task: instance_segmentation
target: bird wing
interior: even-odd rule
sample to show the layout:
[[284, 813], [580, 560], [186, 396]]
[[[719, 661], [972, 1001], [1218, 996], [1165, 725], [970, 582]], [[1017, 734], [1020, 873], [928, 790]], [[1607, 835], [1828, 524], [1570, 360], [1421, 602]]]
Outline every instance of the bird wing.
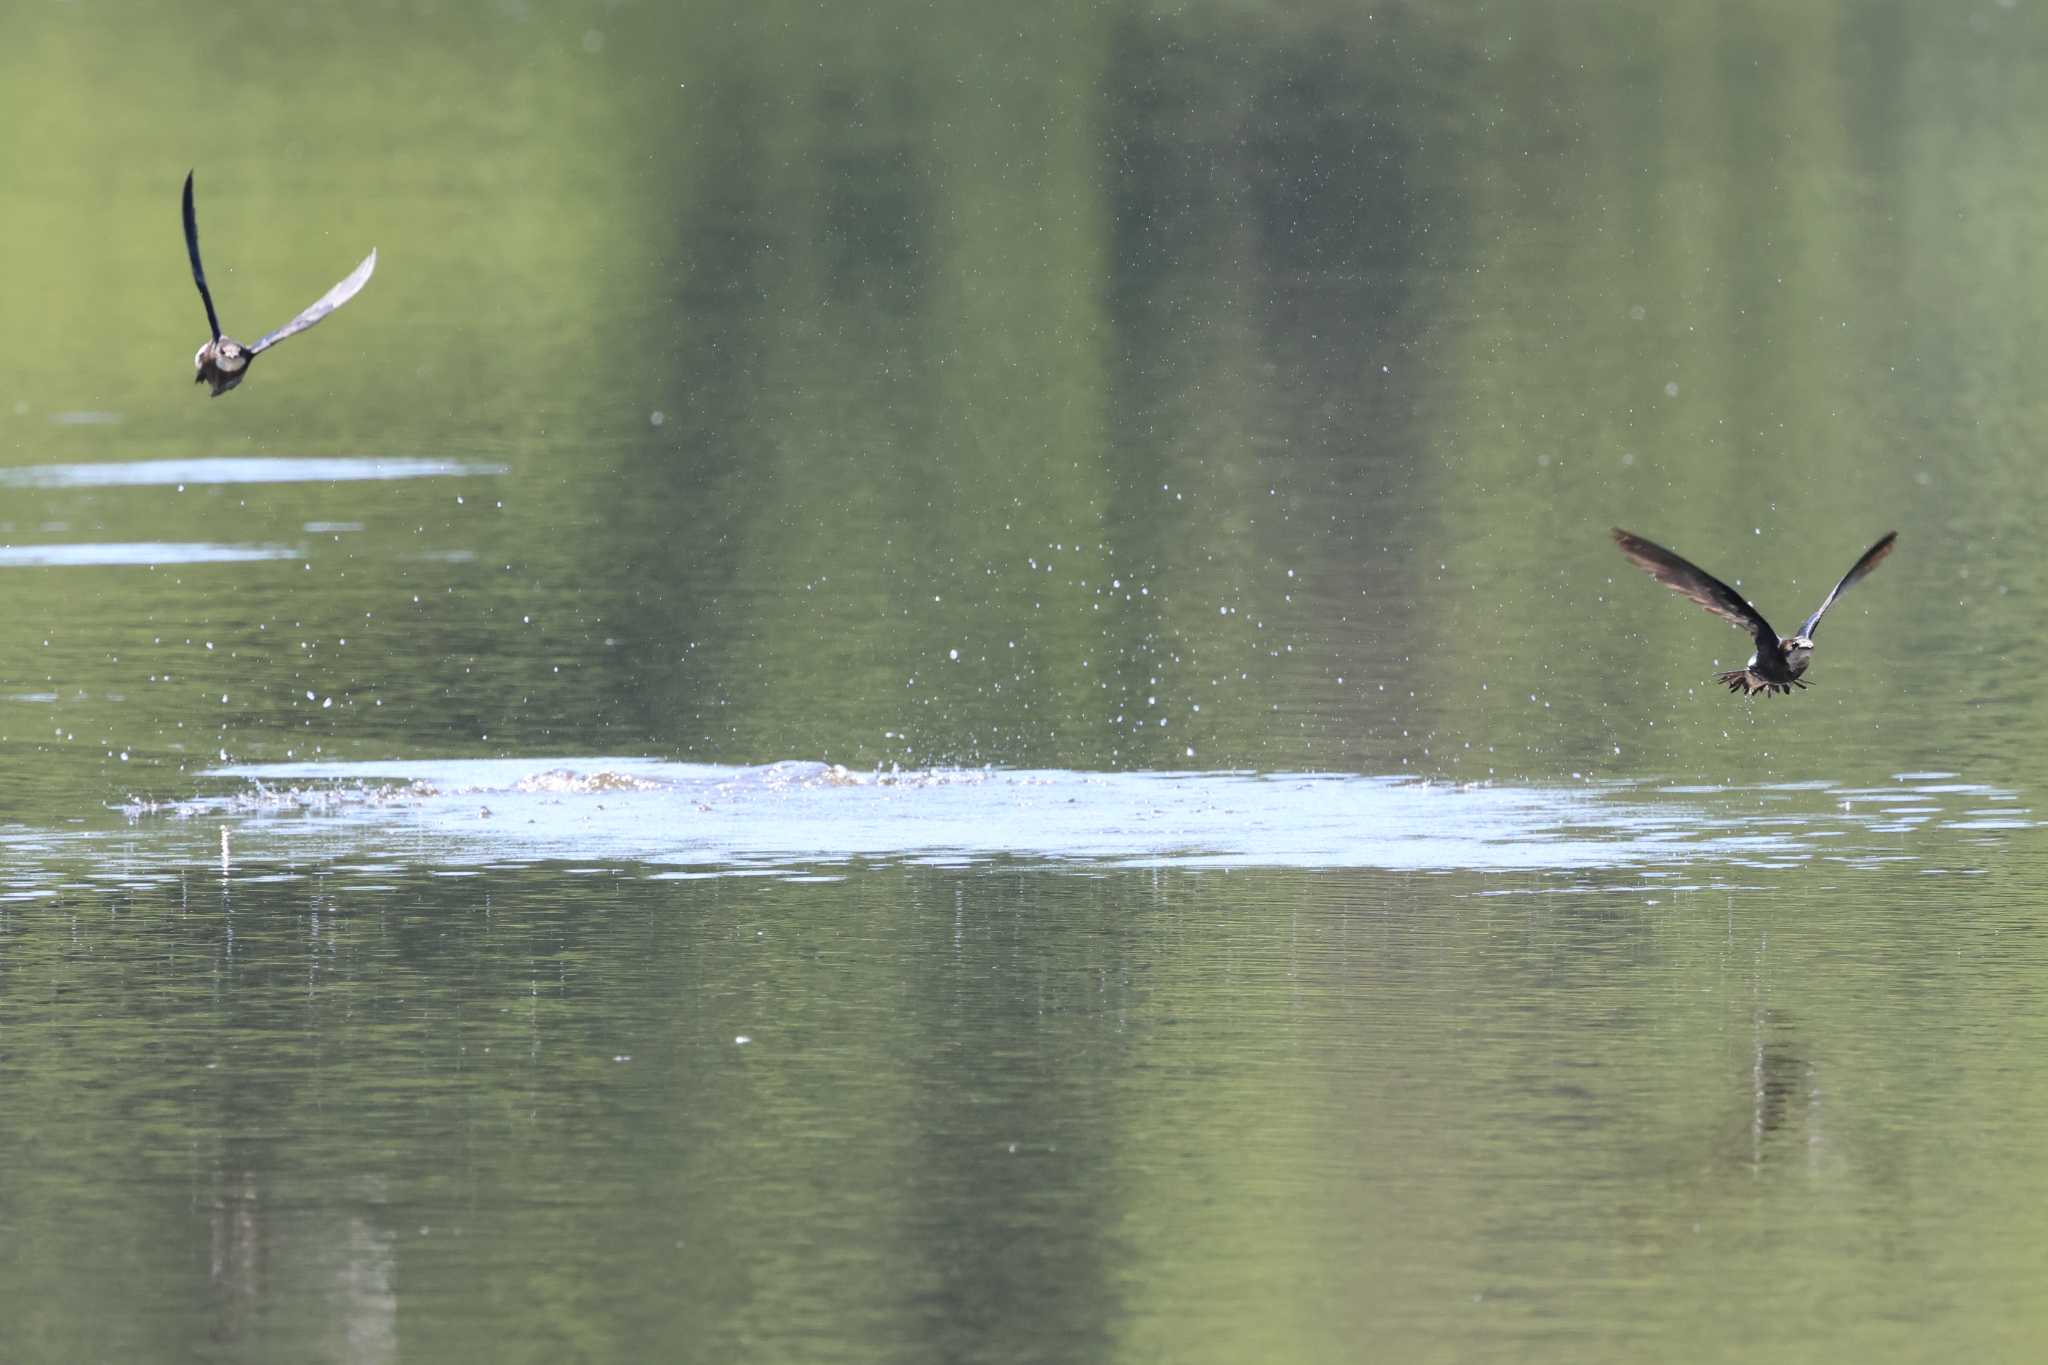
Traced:
[[1868, 549], [1850, 570], [1830, 592], [1820, 606], [1807, 620], [1800, 631], [1803, 636], [1811, 637], [1821, 618], [1840, 595], [1874, 569], [1894, 548], [1897, 531], [1887, 533]]
[[1769, 623], [1731, 587], [1671, 551], [1617, 527], [1611, 533], [1626, 557], [1661, 583], [1729, 623], [1752, 634], [1761, 649], [1775, 649], [1778, 638]]
[[289, 322], [264, 336], [249, 348], [251, 355], [259, 354], [283, 340], [312, 327], [355, 296], [368, 281], [376, 265], [377, 254], [374, 250], [345, 278]]
[[194, 202], [193, 173], [189, 171], [183, 190], [183, 226], [193, 276], [206, 310], [213, 339], [217, 342], [222, 335], [215, 309], [202, 268]]

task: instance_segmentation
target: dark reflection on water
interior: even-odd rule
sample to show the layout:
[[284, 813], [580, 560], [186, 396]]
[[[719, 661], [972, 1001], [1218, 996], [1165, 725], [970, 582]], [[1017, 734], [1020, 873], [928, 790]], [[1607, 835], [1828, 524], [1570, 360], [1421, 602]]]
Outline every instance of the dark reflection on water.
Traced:
[[[430, 867], [300, 860], [179, 870], [0, 909], [7, 1106], [0, 1185], [71, 1193], [11, 1209], [47, 1309], [78, 1324], [61, 1339], [102, 1354], [178, 1354], [212, 1340], [244, 1358], [334, 1354], [645, 1359], [673, 1349], [748, 1360], [843, 1354], [901, 1359], [1258, 1356], [1485, 1354], [1540, 1336], [1623, 1358], [1684, 1332], [1709, 1353], [1740, 1353], [1759, 1331], [1790, 1345], [1881, 1345], [1891, 1323], [1991, 1309], [2031, 1292], [2031, 1178], [2014, 1187], [2039, 1116], [1998, 1063], [2005, 1033], [2048, 1027], [2026, 978], [2046, 965], [2028, 919], [1980, 881], [1900, 881], [1885, 869], [1845, 869], [1826, 886], [1617, 897], [1596, 886], [1545, 897], [1473, 897], [1499, 877], [1301, 870], [1036, 872], [999, 866], [854, 868], [831, 882], [648, 879], [558, 864], [440, 876]], [[114, 1223], [148, 1230], [121, 1252], [137, 1293], [109, 1305], [95, 1279]], [[2004, 1031], [1963, 1023], [1990, 1008]]]

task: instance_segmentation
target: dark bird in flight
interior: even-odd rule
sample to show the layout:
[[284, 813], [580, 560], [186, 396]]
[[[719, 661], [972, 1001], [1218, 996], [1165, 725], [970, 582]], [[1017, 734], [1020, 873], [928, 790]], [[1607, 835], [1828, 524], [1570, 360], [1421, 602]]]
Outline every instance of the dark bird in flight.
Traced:
[[193, 276], [206, 310], [213, 338], [195, 353], [196, 381], [208, 383], [213, 397], [239, 386], [254, 358], [279, 342], [317, 324], [359, 292], [374, 271], [377, 254], [374, 250], [345, 278], [285, 325], [267, 334], [250, 347], [222, 334], [201, 262], [193, 195], [193, 175], [189, 173], [183, 189], [183, 225]]
[[1756, 650], [1744, 668], [1715, 674], [1716, 681], [1747, 695], [1783, 693], [1810, 685], [1800, 679], [1807, 670], [1814, 645], [1812, 637], [1823, 615], [1840, 595], [1874, 569], [1892, 551], [1898, 533], [1890, 531], [1869, 548], [1794, 635], [1780, 638], [1764, 617], [1731, 587], [1671, 551], [1617, 527], [1611, 533], [1626, 557], [1661, 583], [1755, 638]]

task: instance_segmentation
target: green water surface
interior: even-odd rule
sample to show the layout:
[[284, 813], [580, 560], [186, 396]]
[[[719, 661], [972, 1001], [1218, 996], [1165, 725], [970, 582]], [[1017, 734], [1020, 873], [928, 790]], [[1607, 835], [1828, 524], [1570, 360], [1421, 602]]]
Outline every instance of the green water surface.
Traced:
[[[2032, 812], [2048, 756], [2042, 483], [2048, 20], [2025, 4], [897, 4], [422, 3], [116, 6], [83, 0], [0, 15], [0, 1109], [0, 1356], [7, 1360], [1448, 1361], [2034, 1359], [2046, 1344], [2048, 854]], [[610, 798], [601, 784], [562, 790], [532, 851], [479, 794], [496, 852], [474, 857], [402, 799], [350, 789], [346, 838], [321, 803], [253, 787], [249, 764], [514, 759], [542, 773], [601, 754], [747, 769], [792, 759], [867, 774], [1036, 771], [1077, 776], [1066, 828], [1089, 824], [1087, 773], [1319, 773], [1557, 794], [1612, 790], [1713, 823], [1716, 852], [1645, 867], [1639, 835], [1603, 826], [1613, 865], [1394, 864], [1368, 820], [1326, 865], [1207, 865], [1124, 806], [1067, 848], [1006, 806], [970, 846], [919, 838], [914, 796], [864, 843], [851, 805], [805, 807], [818, 839], [774, 863], [559, 845]], [[1633, 570], [1606, 537], [1618, 524], [1698, 558], [1788, 630], [1883, 530], [1900, 549], [1827, 618], [1809, 693], [1746, 705], [1710, 684], [1750, 643]], [[377, 248], [368, 288], [216, 400], [188, 377], [205, 330], [176, 222], [189, 169], [222, 322], [245, 341], [281, 323]], [[695, 838], [685, 801], [653, 817], [649, 847]]]

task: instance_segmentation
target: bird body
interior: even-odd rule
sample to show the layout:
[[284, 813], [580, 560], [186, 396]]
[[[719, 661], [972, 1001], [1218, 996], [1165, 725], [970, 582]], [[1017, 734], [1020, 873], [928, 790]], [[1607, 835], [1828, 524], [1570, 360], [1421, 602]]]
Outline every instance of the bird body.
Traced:
[[195, 382], [207, 382], [214, 397], [239, 386], [254, 358], [279, 342], [318, 323], [360, 291], [375, 269], [377, 254], [374, 249], [348, 276], [286, 324], [264, 336], [249, 347], [222, 333], [201, 262], [193, 194], [193, 174], [188, 172], [182, 196], [183, 227], [193, 276], [207, 313], [212, 338], [195, 353]]
[[222, 336], [202, 345], [195, 355], [195, 381], [210, 384], [211, 396], [218, 396], [240, 384], [251, 358], [251, 352], [230, 337]]
[[1890, 531], [1871, 546], [1829, 593], [1823, 602], [1793, 635], [1780, 637], [1762, 615], [1731, 587], [1668, 549], [1616, 527], [1611, 533], [1625, 556], [1660, 582], [1720, 618], [1752, 635], [1757, 648], [1743, 668], [1716, 673], [1714, 680], [1748, 696], [1781, 694], [1810, 686], [1804, 679], [1814, 648], [1813, 636], [1821, 619], [1840, 595], [1876, 567], [1892, 551], [1898, 533]]

